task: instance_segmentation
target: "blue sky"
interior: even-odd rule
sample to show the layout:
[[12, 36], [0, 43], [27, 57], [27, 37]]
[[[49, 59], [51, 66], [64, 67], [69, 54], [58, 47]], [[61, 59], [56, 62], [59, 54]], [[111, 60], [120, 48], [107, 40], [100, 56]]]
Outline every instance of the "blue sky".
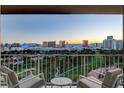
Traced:
[[26, 43], [42, 43], [42, 41], [49, 41], [53, 40], [57, 41], [61, 40], [65, 40], [71, 43], [81, 43], [82, 40], [88, 40], [91, 42], [100, 42], [108, 36], [106, 35], [113, 35], [115, 39], [122, 39], [122, 15], [103, 15], [99, 14], [99, 15], [94, 14], [90, 15], [82, 14], [73, 14], [65, 15], [67, 14], [57, 15], [53, 15], [55, 14], [49, 15], [44, 15], [46, 14], [42, 15], [1, 15], [1, 22], [2, 42], [4, 43], [8, 42], [9, 43], [17, 42], [22, 43], [28, 42]]

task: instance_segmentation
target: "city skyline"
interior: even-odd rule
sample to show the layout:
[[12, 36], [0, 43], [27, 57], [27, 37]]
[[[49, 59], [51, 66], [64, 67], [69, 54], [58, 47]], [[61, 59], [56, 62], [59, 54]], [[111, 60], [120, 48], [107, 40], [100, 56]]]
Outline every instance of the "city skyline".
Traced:
[[[108, 38], [106, 38], [100, 42], [91, 42], [88, 40], [80, 40], [80, 42], [78, 43], [74, 42], [76, 43], [72, 43], [68, 41], [63, 40], [55, 41], [54, 40], [44, 41], [40, 43], [32, 42], [25, 42], [21, 43], [19, 42], [15, 42], [7, 43], [9, 42], [3, 43], [1, 41], [1, 44], [12, 44], [16, 43], [25, 44], [29, 44], [27, 43], [32, 44], [30, 43], [34, 44], [32, 43], [39, 44], [43, 44], [43, 42], [56, 42], [56, 44], [60, 44], [60, 41], [64, 41], [66, 45], [67, 44], [83, 44], [85, 42], [83, 41], [88, 41], [88, 44], [94, 44], [98, 43], [96, 44], [100, 43], [104, 43], [102, 42]], [[112, 38], [115, 40], [121, 40], [122, 42], [122, 39], [118, 39]]]
[[3, 15], [1, 16], [2, 30], [2, 43], [11, 43], [15, 42], [20, 43], [37, 43], [41, 44], [44, 41], [51, 41], [51, 40], [59, 42], [59, 40], [64, 40], [68, 42], [69, 43], [76, 44], [74, 43], [81, 44], [82, 42], [82, 40], [88, 40], [90, 44], [91, 43], [99, 43], [106, 39], [106, 36], [113, 35], [114, 39], [121, 39], [122, 41], [122, 15], [92, 15], [76, 14], [72, 14], [68, 15], [62, 14], [64, 15]]

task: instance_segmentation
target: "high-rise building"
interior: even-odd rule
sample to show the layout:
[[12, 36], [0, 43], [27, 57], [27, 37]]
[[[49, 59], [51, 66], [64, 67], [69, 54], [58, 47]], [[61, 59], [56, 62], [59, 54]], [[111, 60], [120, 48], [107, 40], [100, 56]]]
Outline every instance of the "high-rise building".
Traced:
[[103, 48], [108, 49], [121, 50], [123, 47], [123, 42], [124, 41], [120, 40], [113, 39], [113, 36], [107, 36], [107, 39], [103, 40]]
[[56, 41], [49, 41], [48, 43], [48, 47], [52, 47], [55, 48], [56, 46]]
[[86, 48], [88, 47], [88, 40], [83, 40], [83, 47]]
[[2, 43], [0, 46], [0, 52], [3, 52], [4, 50], [4, 45]]
[[47, 46], [48, 48], [48, 43], [49, 42], [45, 41], [42, 43], [42, 47], [46, 48]]
[[59, 41], [59, 47], [65, 47], [65, 41]]
[[121, 40], [117, 40], [116, 46], [117, 44], [117, 50], [122, 50], [123, 48], [123, 41]]
[[47, 47], [51, 47], [55, 48], [56, 46], [56, 41], [45, 41], [42, 43], [42, 47], [46, 48]]
[[113, 39], [112, 44], [112, 49], [116, 50], [117, 48], [117, 40]]
[[115, 45], [116, 42], [113, 38], [113, 36], [107, 36], [107, 39], [103, 40], [103, 47], [106, 49], [115, 49], [115, 47], [116, 43]]

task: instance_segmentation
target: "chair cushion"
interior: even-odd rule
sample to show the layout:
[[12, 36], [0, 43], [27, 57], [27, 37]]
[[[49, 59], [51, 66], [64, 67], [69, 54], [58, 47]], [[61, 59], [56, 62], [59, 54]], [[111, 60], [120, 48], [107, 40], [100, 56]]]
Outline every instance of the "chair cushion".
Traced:
[[[19, 85], [21, 88], [38, 88], [38, 87], [42, 87], [44, 85], [44, 81], [40, 77], [37, 77], [33, 75], [28, 75], [28, 76], [20, 80], [20, 82], [24, 82], [24, 83], [22, 83]], [[35, 77], [34, 79], [33, 77]], [[24, 81], [25, 81], [25, 82]]]
[[121, 74], [122, 72], [122, 70], [118, 68], [117, 69], [111, 70], [107, 72], [103, 81], [102, 87], [106, 87], [110, 88], [114, 87], [114, 86], [116, 82], [115, 81], [117, 77], [117, 75]]
[[[83, 78], [79, 80], [78, 85], [79, 87], [81, 87], [81, 88], [101, 88], [102, 82], [93, 77], [87, 77], [87, 79], [86, 78]], [[93, 81], [97, 81], [98, 82], [101, 83], [101, 84], [98, 84], [94, 82]], [[88, 79], [91, 79], [91, 80], [88, 80]], [[92, 80], [92, 81], [91, 80]]]
[[96, 73], [96, 70], [91, 70], [93, 71], [89, 72], [87, 76], [89, 77], [92, 76], [98, 78], [99, 77], [99, 73]]
[[[8, 74], [9, 83], [13, 84], [11, 85], [9, 86], [11, 87], [16, 84], [18, 83], [18, 79], [14, 71], [13, 71], [7, 67], [5, 66], [1, 66], [0, 70], [4, 73]], [[18, 87], [18, 86], [17, 85], [17, 87]]]

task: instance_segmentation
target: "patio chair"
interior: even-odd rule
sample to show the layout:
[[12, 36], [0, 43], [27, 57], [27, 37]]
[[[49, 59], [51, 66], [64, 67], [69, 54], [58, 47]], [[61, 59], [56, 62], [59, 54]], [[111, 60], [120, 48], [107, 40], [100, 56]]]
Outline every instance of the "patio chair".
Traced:
[[79, 78], [78, 82], [77, 83], [77, 87], [80, 88], [111, 88], [118, 87], [118, 83], [120, 78], [123, 77], [122, 70], [118, 68], [107, 72], [106, 73], [103, 81], [101, 81], [98, 79], [97, 79], [94, 77], [93, 76], [87, 77], [81, 75]]
[[29, 69], [22, 72], [22, 73], [26, 72], [30, 72], [30, 74], [22, 79], [20, 81], [18, 78], [17, 74], [12, 70], [5, 66], [1, 66], [0, 69], [1, 72], [5, 74], [4, 75], [6, 74], [7, 78], [7, 84], [9, 88], [39, 88], [43, 86], [44, 84], [45, 86], [45, 81], [43, 73], [41, 73], [37, 75], [33, 75], [32, 73], [32, 69]]

